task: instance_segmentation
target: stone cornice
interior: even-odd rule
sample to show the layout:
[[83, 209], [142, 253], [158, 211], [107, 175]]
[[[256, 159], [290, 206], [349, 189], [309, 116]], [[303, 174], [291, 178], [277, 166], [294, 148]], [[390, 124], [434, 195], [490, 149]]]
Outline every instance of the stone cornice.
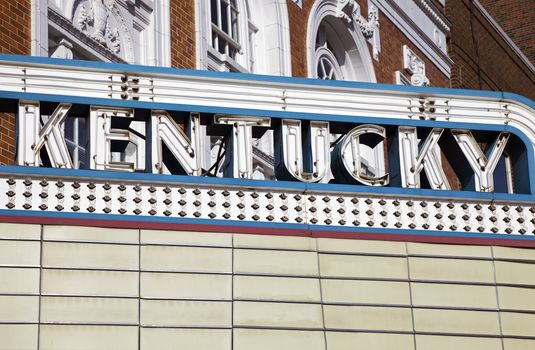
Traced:
[[48, 8], [48, 21], [62, 32], [70, 36], [71, 41], [80, 43], [80, 44], [94, 52], [100, 56], [106, 61], [117, 63], [127, 63], [125, 61], [103, 46], [96, 41], [79, 30], [67, 19], [62, 14], [57, 12], [52, 8]]

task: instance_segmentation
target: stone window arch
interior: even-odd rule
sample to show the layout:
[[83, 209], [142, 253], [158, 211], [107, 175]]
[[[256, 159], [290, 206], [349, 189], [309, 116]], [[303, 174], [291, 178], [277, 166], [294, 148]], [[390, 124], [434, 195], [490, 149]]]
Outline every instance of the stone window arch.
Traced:
[[[378, 54], [378, 36], [376, 11], [367, 21], [360, 14], [360, 8], [355, 0], [319, 0], [314, 5], [309, 16], [307, 40], [307, 52], [308, 76], [314, 78], [376, 82], [372, 58], [368, 50], [367, 39], [374, 39], [374, 53]], [[334, 68], [330, 71], [333, 75], [325, 75], [325, 63]]]

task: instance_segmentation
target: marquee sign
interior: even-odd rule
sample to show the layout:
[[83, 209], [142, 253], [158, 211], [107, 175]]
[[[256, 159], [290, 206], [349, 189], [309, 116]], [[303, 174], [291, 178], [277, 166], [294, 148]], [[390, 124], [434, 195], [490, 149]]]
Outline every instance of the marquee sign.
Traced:
[[[1, 167], [2, 213], [155, 222], [229, 225], [352, 232], [419, 232], [425, 234], [453, 233], [467, 237], [479, 237], [520, 234], [514, 237], [529, 237], [535, 233], [534, 174], [535, 111], [532, 102], [511, 94], [312, 80], [169, 69], [0, 55], [0, 104], [3, 111], [17, 114], [17, 167]], [[253, 143], [267, 133], [273, 133], [273, 141], [266, 150], [274, 155], [274, 180], [254, 180]], [[209, 157], [210, 137], [218, 139], [221, 147], [216, 157]]]

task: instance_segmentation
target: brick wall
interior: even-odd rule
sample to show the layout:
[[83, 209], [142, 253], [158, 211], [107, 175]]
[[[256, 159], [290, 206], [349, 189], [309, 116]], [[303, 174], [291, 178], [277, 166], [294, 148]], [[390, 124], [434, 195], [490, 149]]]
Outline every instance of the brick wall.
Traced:
[[432, 86], [443, 87], [449, 87], [449, 79], [401, 32], [395, 26], [386, 16], [380, 13], [381, 48], [381, 52], [379, 56], [379, 61], [374, 61], [377, 81], [381, 83], [395, 83], [395, 71], [399, 70], [403, 72], [403, 45], [406, 45], [425, 62], [426, 74], [429, 79]]
[[440, 12], [444, 13], [444, 8], [445, 10], [443, 3], [441, 1], [437, 0], [431, 0], [431, 2]]
[[506, 91], [518, 93], [535, 100], [535, 76], [481, 14], [468, 0], [448, 0], [446, 4], [446, 13], [452, 24], [451, 37], [449, 43], [449, 53], [454, 62], [451, 81], [452, 87], [475, 89]]
[[292, 75], [296, 77], [308, 77], [307, 68], [307, 52], [306, 47], [308, 19], [308, 15], [313, 5], [313, 1], [309, 0], [307, 1], [303, 1], [303, 9], [299, 8], [296, 4], [291, 1], [288, 1], [288, 10], [291, 50]]
[[480, 0], [480, 2], [491, 15], [494, 19], [511, 38], [515, 43], [531, 61], [535, 65], [535, 2], [531, 0]]
[[31, 53], [31, 47], [30, 43], [31, 39], [31, 0], [2, 0], [0, 3], [0, 52], [5, 53], [23, 54], [28, 55]]
[[[449, 79], [429, 60], [425, 56], [421, 51], [417, 49], [403, 33], [399, 31], [391, 21], [381, 12], [379, 18], [380, 24], [381, 50], [378, 61], [373, 61], [377, 82], [395, 84], [395, 70], [403, 70], [403, 55], [402, 46], [406, 44], [420, 57], [425, 61], [427, 74], [433, 86], [445, 87], [449, 87]], [[291, 44], [292, 62], [292, 71], [294, 76], [301, 77], [307, 77], [307, 52], [306, 47], [308, 20], [311, 9], [315, 1], [314, 0], [304, 1], [302, 9], [290, 1], [288, 4]], [[359, 1], [361, 8], [361, 13], [366, 14], [368, 10], [366, 1]], [[371, 57], [372, 53], [372, 47], [368, 43], [368, 49]]]
[[170, 0], [170, 7], [171, 53], [171, 65], [174, 67], [181, 68], [196, 69], [195, 40], [195, 7], [194, 0]]
[[[5, 53], [22, 54], [27, 55], [31, 54], [31, 0], [2, 0], [0, 3], [0, 52]], [[13, 164], [15, 155], [15, 116], [12, 114], [0, 113], [0, 164]]]

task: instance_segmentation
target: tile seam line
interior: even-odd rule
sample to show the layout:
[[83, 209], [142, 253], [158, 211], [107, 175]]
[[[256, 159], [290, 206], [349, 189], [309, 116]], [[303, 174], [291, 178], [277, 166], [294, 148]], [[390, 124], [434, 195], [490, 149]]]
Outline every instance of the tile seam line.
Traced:
[[417, 350], [416, 329], [415, 316], [414, 312], [415, 308], [414, 307], [412, 287], [412, 280], [411, 275], [410, 260], [408, 244], [407, 242], [404, 242], [405, 251], [406, 255], [407, 271], [407, 277], [409, 292], [410, 303], [411, 317], [413, 333], [413, 341], [414, 349]]
[[491, 246], [490, 248], [492, 260], [492, 267], [494, 283], [494, 288], [497, 306], [497, 315], [500, 335], [500, 339], [502, 348], [502, 350], [506, 350], [505, 347], [503, 328], [502, 321], [502, 314], [501, 309], [498, 289], [498, 285], [496, 269], [496, 261], [494, 251], [494, 247]]
[[41, 349], [41, 327], [42, 319], [41, 321], [42, 313], [42, 301], [43, 295], [42, 291], [43, 279], [43, 251], [44, 229], [44, 225], [40, 225], [40, 238], [39, 242], [40, 252], [39, 277], [39, 291], [38, 298], [39, 296], [38, 309], [37, 340], [37, 349]]

